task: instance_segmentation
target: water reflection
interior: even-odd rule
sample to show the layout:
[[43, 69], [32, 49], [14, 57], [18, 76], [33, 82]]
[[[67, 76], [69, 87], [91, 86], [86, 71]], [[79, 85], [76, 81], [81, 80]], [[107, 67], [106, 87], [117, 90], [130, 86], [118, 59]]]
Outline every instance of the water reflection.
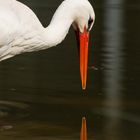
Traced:
[[[104, 54], [104, 63], [102, 64], [105, 69], [103, 73], [104, 77], [104, 84], [105, 100], [104, 104], [105, 109], [103, 110], [106, 115], [107, 113], [110, 117], [108, 117], [105, 123], [105, 131], [107, 134], [120, 133], [120, 119], [117, 117], [112, 117], [112, 113], [117, 116], [120, 116], [121, 112], [121, 98], [122, 88], [122, 77], [123, 57], [122, 59], [123, 51], [122, 53], [123, 47], [123, 35], [124, 25], [123, 21], [124, 17], [124, 13], [123, 8], [124, 10], [123, 4], [124, 4], [123, 0], [105, 0], [104, 3], [104, 8], [105, 6], [104, 13], [104, 23], [103, 21], [104, 29], [104, 39], [105, 47], [103, 48]], [[117, 140], [120, 137], [116, 137]], [[110, 140], [112, 139], [111, 137]]]

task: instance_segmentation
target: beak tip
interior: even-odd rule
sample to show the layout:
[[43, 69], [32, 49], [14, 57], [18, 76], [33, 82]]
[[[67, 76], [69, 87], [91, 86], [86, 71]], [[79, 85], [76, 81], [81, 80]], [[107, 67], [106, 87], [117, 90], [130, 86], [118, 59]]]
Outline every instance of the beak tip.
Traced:
[[86, 90], [86, 85], [83, 85], [82, 88], [84, 90]]

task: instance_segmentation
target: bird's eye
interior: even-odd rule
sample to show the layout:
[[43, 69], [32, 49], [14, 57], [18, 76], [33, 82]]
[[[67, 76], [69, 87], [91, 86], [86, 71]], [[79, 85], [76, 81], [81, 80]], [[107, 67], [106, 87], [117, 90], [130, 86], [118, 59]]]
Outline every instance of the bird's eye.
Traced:
[[88, 21], [88, 30], [89, 30], [93, 22], [93, 19], [90, 17]]

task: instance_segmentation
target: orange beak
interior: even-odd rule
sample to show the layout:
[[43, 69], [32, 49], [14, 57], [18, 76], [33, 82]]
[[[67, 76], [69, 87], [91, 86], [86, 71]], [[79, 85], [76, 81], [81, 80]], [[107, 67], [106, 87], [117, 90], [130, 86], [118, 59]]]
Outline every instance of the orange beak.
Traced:
[[89, 33], [86, 29], [85, 27], [83, 34], [82, 32], [81, 34], [80, 30], [77, 34], [78, 47], [80, 60], [80, 72], [82, 85], [82, 89], [85, 90], [86, 88], [87, 74], [88, 58], [88, 47], [89, 37]]

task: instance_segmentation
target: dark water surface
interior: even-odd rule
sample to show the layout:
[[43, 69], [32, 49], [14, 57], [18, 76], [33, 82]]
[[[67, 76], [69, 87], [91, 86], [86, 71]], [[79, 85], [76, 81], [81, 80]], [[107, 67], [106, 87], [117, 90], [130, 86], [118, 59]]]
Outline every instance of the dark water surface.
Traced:
[[[73, 30], [71, 29], [69, 34], [63, 43], [49, 50], [33, 53], [24, 54], [2, 62], [0, 64], [0, 140], [64, 140], [79, 140], [79, 135], [81, 124], [81, 118], [86, 115], [88, 130], [88, 140], [140, 140], [140, 74], [140, 41], [139, 36], [140, 14], [140, 1], [136, 0], [132, 1], [128, 0], [95, 0], [90, 2], [93, 4], [96, 14], [96, 22], [92, 31], [90, 41], [88, 79], [87, 87], [86, 91], [82, 91], [79, 75], [79, 69], [75, 38]], [[21, 1], [33, 9], [45, 27], [48, 25], [55, 10], [62, 0], [19, 0]]]

